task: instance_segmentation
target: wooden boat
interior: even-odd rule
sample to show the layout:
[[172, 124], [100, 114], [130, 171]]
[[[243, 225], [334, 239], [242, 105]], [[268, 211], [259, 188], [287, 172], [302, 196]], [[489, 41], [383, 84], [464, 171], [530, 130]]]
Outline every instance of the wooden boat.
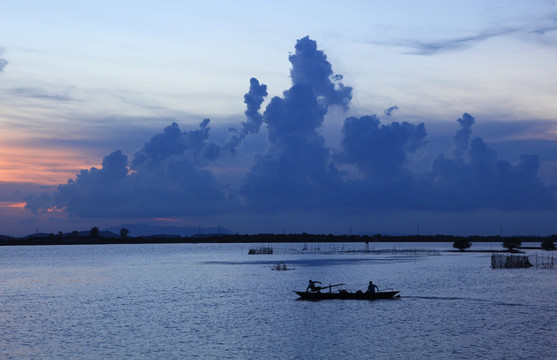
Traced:
[[[382, 291], [373, 293], [357, 292], [350, 292], [341, 290], [337, 292], [314, 292], [298, 291], [294, 291], [300, 298], [302, 300], [312, 300], [314, 301], [332, 299], [342, 299], [365, 300], [392, 299], [401, 291]], [[400, 295], [396, 296], [399, 297]]]

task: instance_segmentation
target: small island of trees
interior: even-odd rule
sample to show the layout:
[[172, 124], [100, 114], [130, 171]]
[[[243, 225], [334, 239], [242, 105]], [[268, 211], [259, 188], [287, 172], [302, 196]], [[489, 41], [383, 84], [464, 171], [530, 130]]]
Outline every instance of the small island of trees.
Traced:
[[460, 251], [464, 251], [464, 250], [469, 248], [473, 245], [472, 244], [468, 239], [463, 238], [461, 239], [457, 239], [453, 244], [453, 248], [456, 248], [460, 250]]
[[545, 250], [549, 251], [551, 250], [555, 250], [555, 247], [554, 240], [550, 238], [549, 238], [542, 240], [541, 247]]

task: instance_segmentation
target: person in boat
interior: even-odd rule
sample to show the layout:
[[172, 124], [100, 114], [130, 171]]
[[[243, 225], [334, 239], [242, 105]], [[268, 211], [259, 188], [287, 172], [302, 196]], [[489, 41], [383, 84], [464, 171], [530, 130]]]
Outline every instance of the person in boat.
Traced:
[[306, 289], [306, 293], [307, 292], [310, 290], [314, 292], [320, 292], [321, 288], [315, 285], [317, 284], [321, 284], [321, 282], [317, 281], [315, 281], [309, 280], [309, 283]]
[[371, 281], [369, 281], [368, 289], [367, 289], [366, 293], [371, 294], [372, 294], [376, 293], [376, 289], [377, 291], [379, 290], [377, 286]]

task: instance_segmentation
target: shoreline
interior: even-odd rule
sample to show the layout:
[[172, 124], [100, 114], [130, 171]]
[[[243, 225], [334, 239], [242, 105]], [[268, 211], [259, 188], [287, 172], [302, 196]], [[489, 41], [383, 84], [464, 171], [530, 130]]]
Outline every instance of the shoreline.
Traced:
[[[490, 236], [473, 236], [465, 237], [446, 235], [439, 235], [429, 236], [425, 235], [393, 236], [377, 235], [373, 236], [363, 235], [318, 235], [302, 233], [303, 234], [284, 234], [226, 235], [218, 234], [186, 237], [167, 235], [144, 236], [132, 237], [112, 237], [56, 236], [31, 236], [20, 238], [4, 236], [0, 236], [0, 246], [49, 246], [72, 245], [100, 245], [123, 244], [171, 244], [175, 243], [194, 244], [200, 243], [202, 244], [213, 243], [217, 244], [238, 243], [260, 244], [277, 243], [364, 243], [370, 244], [385, 243], [398, 243], [427, 242], [450, 243], [464, 239], [471, 243], [494, 242], [502, 242], [511, 239], [517, 240], [523, 243], [534, 243], [541, 244], [544, 240], [557, 241], [557, 236], [541, 237], [512, 237]], [[478, 250], [468, 249], [463, 251], [455, 249], [448, 252], [510, 252], [507, 250]], [[546, 250], [538, 246], [520, 246], [517, 250]]]

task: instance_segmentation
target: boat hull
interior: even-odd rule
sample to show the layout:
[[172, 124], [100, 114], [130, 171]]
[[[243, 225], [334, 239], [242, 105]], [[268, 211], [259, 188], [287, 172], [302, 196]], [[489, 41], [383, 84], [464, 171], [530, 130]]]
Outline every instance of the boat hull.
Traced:
[[395, 297], [400, 291], [387, 291], [372, 293], [368, 293], [358, 292], [354, 293], [348, 292], [316, 292], [294, 291], [302, 300], [311, 300], [315, 301], [322, 300], [335, 299], [358, 300], [370, 300], [387, 299], [391, 299]]

